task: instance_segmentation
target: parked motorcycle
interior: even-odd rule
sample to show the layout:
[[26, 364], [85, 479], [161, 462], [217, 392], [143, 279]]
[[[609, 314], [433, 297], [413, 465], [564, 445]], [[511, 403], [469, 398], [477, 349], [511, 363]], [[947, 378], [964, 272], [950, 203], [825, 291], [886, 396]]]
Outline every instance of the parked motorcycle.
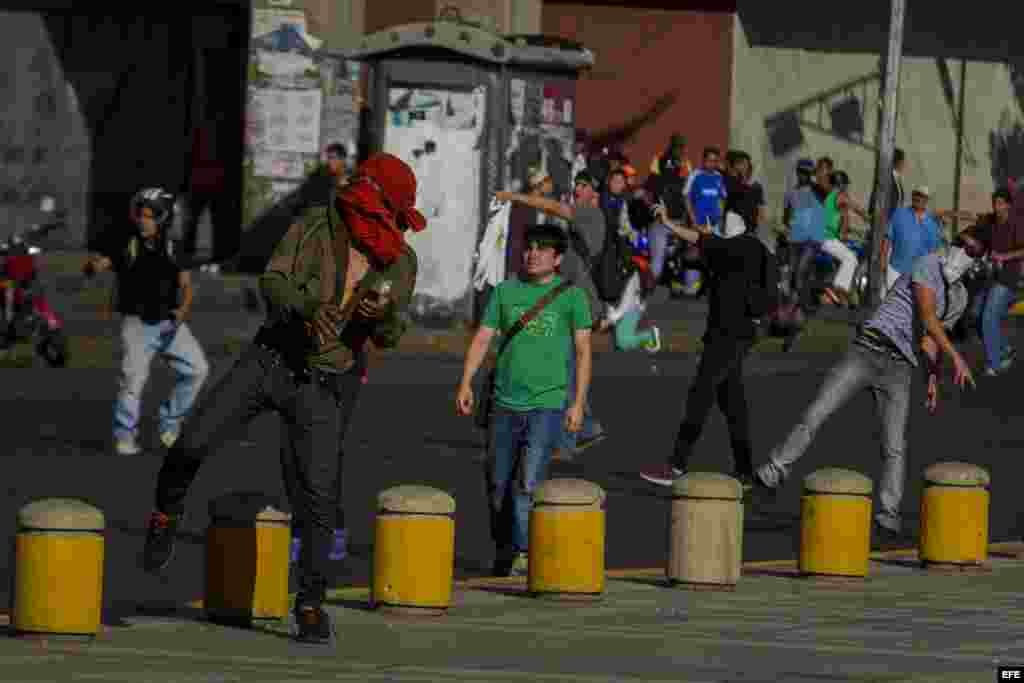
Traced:
[[3, 263], [0, 267], [0, 288], [3, 304], [2, 311], [3, 333], [0, 337], [0, 349], [9, 349], [20, 340], [27, 340], [32, 344], [34, 351], [52, 367], [65, 367], [68, 360], [67, 341], [63, 321], [51, 307], [38, 283], [38, 255], [42, 253], [42, 248], [38, 243], [44, 235], [63, 225], [60, 214], [53, 214], [53, 199], [45, 198], [41, 208], [48, 217], [44, 222], [11, 236], [8, 240], [0, 244], [0, 257]]

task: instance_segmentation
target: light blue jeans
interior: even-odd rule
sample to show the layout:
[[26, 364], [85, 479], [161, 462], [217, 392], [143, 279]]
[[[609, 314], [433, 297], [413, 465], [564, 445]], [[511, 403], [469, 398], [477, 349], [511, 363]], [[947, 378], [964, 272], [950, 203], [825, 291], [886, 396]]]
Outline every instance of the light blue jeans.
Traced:
[[615, 326], [615, 340], [616, 348], [621, 351], [629, 351], [637, 349], [645, 343], [654, 341], [654, 331], [649, 328], [642, 331], [637, 330], [643, 312], [635, 310], [624, 315]]
[[177, 431], [190, 409], [209, 373], [209, 365], [201, 347], [186, 324], [168, 320], [153, 324], [146, 323], [136, 316], [124, 316], [121, 333], [123, 354], [118, 396], [115, 404], [113, 433], [116, 440], [136, 436], [143, 392], [154, 356], [159, 355], [166, 361], [175, 373], [176, 379], [171, 395], [159, 405], [159, 432]]
[[1003, 285], [996, 283], [986, 290], [978, 293], [973, 304], [979, 333], [984, 346], [988, 367], [997, 370], [1001, 367], [1007, 347], [1007, 342], [1002, 330], [1002, 322], [1007, 316], [1015, 295], [1011, 289]]
[[656, 282], [660, 280], [663, 269], [669, 252], [668, 248], [671, 234], [671, 230], [665, 225], [661, 223], [652, 223], [648, 229], [648, 234], [651, 272]]
[[900, 509], [905, 483], [906, 430], [909, 418], [913, 367], [907, 360], [871, 350], [854, 343], [849, 346], [844, 359], [830, 371], [816, 398], [782, 444], [775, 448], [770, 455], [770, 463], [784, 476], [788, 475], [792, 466], [806, 451], [821, 425], [851, 398], [865, 389], [871, 389], [882, 428], [882, 446], [883, 474], [879, 489], [880, 515], [899, 525], [901, 518]]
[[520, 412], [497, 408], [492, 415], [489, 432], [486, 476], [490, 506], [492, 536], [497, 548], [513, 547], [517, 552], [526, 552], [529, 544], [529, 519], [533, 493], [538, 483], [544, 481], [553, 451], [563, 431], [564, 412], [560, 410], [546, 410], [540, 409]]

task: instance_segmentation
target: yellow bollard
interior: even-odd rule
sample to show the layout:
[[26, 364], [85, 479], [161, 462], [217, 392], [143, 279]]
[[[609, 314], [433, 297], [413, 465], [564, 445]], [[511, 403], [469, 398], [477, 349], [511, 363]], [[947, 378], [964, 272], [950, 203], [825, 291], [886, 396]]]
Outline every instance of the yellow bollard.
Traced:
[[938, 570], [974, 567], [981, 567], [987, 559], [989, 526], [990, 478], [987, 470], [974, 465], [958, 462], [936, 463], [925, 470], [921, 506], [921, 523], [920, 558], [925, 568]]
[[443, 615], [450, 605], [454, 574], [455, 500], [445, 492], [425, 486], [407, 485], [388, 489], [379, 494], [376, 522], [372, 590], [372, 604], [383, 611], [398, 614]]
[[813, 473], [804, 480], [804, 494], [801, 501], [801, 534], [799, 569], [802, 574], [812, 576], [856, 578], [861, 579], [867, 576], [869, 567], [872, 499], [873, 484], [870, 479], [856, 472], [842, 469], [828, 468]]
[[95, 507], [76, 499], [53, 498], [36, 501], [23, 507], [17, 516], [18, 528], [15, 541], [15, 572], [13, 626], [16, 633], [91, 638], [98, 633], [101, 622], [105, 545], [104, 535], [105, 521], [103, 513]]
[[234, 492], [211, 501], [209, 508], [211, 521], [206, 535], [205, 592], [204, 610], [211, 621], [248, 624], [255, 620], [279, 620], [287, 617], [289, 605], [288, 583], [291, 536], [290, 515], [279, 510], [277, 500], [260, 493]]
[[582, 479], [553, 479], [541, 483], [535, 491], [529, 521], [529, 543], [528, 584], [529, 590], [534, 596], [564, 600], [599, 600], [603, 594], [605, 583], [605, 492], [601, 487]]
[[742, 560], [743, 521], [742, 485], [736, 479], [719, 473], [705, 472], [692, 472], [674, 482], [669, 527], [669, 553], [666, 574], [671, 584], [692, 590], [734, 590], [741, 574]]

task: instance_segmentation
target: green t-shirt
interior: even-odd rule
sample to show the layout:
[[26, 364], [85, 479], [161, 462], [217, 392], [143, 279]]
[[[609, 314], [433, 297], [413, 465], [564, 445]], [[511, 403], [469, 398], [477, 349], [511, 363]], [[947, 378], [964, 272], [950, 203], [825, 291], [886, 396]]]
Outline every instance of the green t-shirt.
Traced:
[[[575, 331], [592, 327], [592, 318], [586, 293], [576, 285], [562, 293], [511, 340], [498, 359], [495, 378], [495, 406], [516, 411], [564, 408], [567, 396], [569, 355]], [[493, 291], [482, 319], [482, 325], [505, 333], [545, 294], [563, 281], [557, 276], [548, 284], [536, 284], [516, 279], [504, 281]]]
[[825, 240], [839, 240], [840, 236], [841, 214], [838, 205], [838, 191], [834, 190], [827, 196], [825, 203]]

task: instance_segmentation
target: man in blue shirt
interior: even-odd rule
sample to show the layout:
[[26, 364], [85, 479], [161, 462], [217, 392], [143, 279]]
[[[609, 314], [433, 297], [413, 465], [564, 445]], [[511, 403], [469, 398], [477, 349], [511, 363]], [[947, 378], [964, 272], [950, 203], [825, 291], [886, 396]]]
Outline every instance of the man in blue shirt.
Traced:
[[692, 225], [703, 226], [710, 224], [714, 233], [721, 236], [722, 203], [727, 197], [724, 179], [719, 171], [720, 161], [720, 150], [715, 147], [709, 147], [704, 150], [702, 167], [689, 176], [684, 192], [686, 197], [688, 214]]
[[884, 263], [889, 259], [886, 286], [887, 290], [892, 287], [901, 274], [910, 272], [913, 262], [918, 258], [933, 252], [942, 245], [942, 230], [939, 219], [936, 214], [928, 210], [929, 192], [928, 187], [920, 186], [913, 189], [910, 207], [901, 207], [893, 212], [886, 237], [882, 246], [882, 258]]

